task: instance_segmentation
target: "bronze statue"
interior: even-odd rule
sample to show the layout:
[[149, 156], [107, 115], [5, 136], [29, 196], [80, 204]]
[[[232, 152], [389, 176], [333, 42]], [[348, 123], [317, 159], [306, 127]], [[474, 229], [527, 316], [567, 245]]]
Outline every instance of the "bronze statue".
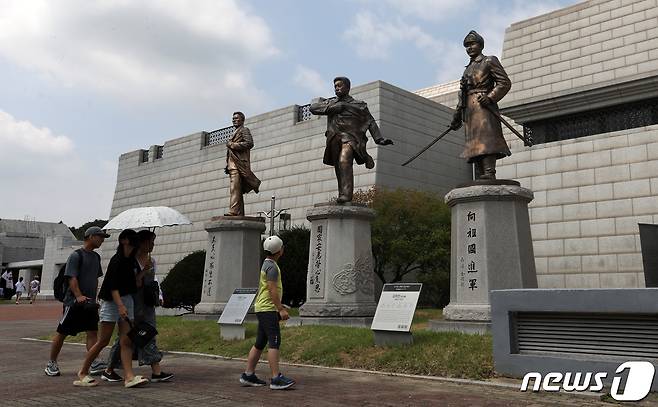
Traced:
[[384, 139], [376, 122], [370, 112], [365, 102], [356, 100], [349, 95], [351, 84], [347, 77], [336, 77], [334, 80], [335, 98], [326, 99], [320, 98], [319, 102], [311, 104], [310, 111], [316, 115], [327, 115], [326, 147], [324, 152], [323, 163], [334, 167], [338, 183], [339, 194], [337, 202], [344, 203], [352, 201], [354, 185], [353, 168], [353, 160], [358, 164], [364, 164], [369, 169], [374, 168], [374, 162], [366, 149], [367, 138], [365, 133], [368, 129], [376, 144], [381, 145], [390, 145], [394, 143], [389, 139]]
[[475, 165], [475, 179], [495, 179], [496, 169], [496, 160], [512, 155], [502, 134], [501, 119], [497, 104], [507, 93], [511, 87], [511, 82], [500, 62], [495, 56], [486, 56], [481, 53], [484, 47], [484, 39], [476, 31], [470, 31], [462, 43], [471, 59], [464, 72], [460, 82], [459, 101], [450, 128], [454, 130], [459, 129], [464, 122], [465, 128], [466, 144], [461, 156]]
[[253, 190], [257, 193], [261, 182], [253, 173], [250, 168], [250, 150], [254, 145], [252, 136], [248, 128], [244, 127], [245, 115], [241, 112], [234, 112], [232, 118], [232, 123], [235, 128], [233, 135], [226, 143], [227, 149], [225, 173], [230, 176], [230, 203], [229, 212], [224, 216], [244, 216], [244, 204], [243, 195]]

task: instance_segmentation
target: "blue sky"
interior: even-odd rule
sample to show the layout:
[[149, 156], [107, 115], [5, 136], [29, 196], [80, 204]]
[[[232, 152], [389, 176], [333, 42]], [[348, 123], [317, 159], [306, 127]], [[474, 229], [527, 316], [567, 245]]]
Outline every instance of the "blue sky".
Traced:
[[331, 78], [345, 74], [356, 85], [380, 79], [411, 91], [459, 78], [467, 59], [460, 42], [471, 28], [485, 36], [485, 54], [500, 55], [505, 29], [511, 23], [577, 3], [572, 0], [519, 1], [515, 0], [337, 0], [329, 2], [281, 0], [187, 0], [59, 0], [0, 0], [0, 135], [0, 218], [22, 219], [27, 216], [42, 221], [62, 221], [75, 227], [89, 220], [109, 217], [119, 154], [204, 130], [212, 130], [229, 125], [231, 112], [242, 109], [248, 117], [288, 105], [308, 103], [312, 98], [332, 94]]

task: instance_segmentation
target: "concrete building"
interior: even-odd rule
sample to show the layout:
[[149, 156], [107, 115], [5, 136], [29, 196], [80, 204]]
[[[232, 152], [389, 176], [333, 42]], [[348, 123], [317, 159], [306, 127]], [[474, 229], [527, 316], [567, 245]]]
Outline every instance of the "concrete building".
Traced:
[[[208, 240], [204, 225], [211, 217], [225, 214], [228, 207], [228, 176], [224, 174], [226, 148], [224, 143], [232, 133], [232, 128], [228, 127], [208, 133], [202, 132], [167, 141], [163, 145], [127, 153], [120, 156], [116, 188], [110, 218], [129, 208], [144, 206], [169, 206], [186, 215], [195, 224], [159, 229], [154, 254], [158, 262], [160, 275], [165, 275], [176, 262], [193, 251], [205, 249]], [[393, 139], [396, 145], [381, 147], [370, 141], [367, 149], [377, 165], [371, 170], [354, 165], [355, 190], [376, 186], [389, 188], [406, 187], [431, 190], [443, 194], [471, 177], [471, 168], [458, 157], [463, 145], [463, 133], [452, 133], [443, 140], [441, 148], [427, 152], [409, 167], [399, 165], [427, 144], [449, 125], [452, 115], [451, 109], [433, 101], [383, 82], [378, 81], [352, 88], [351, 94], [357, 99], [366, 101], [384, 136]], [[276, 196], [276, 209], [288, 208], [292, 224], [307, 224], [306, 211], [316, 203], [326, 202], [337, 195], [337, 184], [333, 168], [322, 163], [325, 142], [326, 118], [311, 115], [307, 106], [294, 105], [256, 116], [248, 116], [245, 125], [250, 128], [255, 145], [251, 152], [252, 171], [262, 180], [259, 194], [245, 194], [245, 215], [254, 215], [270, 209], [271, 196]], [[116, 244], [116, 238], [109, 238], [103, 247], [105, 265]]]
[[[510, 132], [506, 132], [513, 154], [500, 162], [498, 176], [516, 179], [534, 191], [535, 197], [529, 208], [539, 287], [546, 288], [644, 287], [644, 281], [638, 223], [658, 223], [658, 1], [592, 0], [513, 24], [506, 31], [501, 61], [514, 84], [501, 105], [502, 112], [516, 123], [519, 130], [533, 135], [536, 145], [531, 148], [524, 147]], [[417, 93], [452, 107], [456, 105], [456, 91], [448, 85], [426, 88]]]
[[0, 273], [7, 269], [13, 272], [16, 281], [20, 275], [29, 282], [36, 275], [40, 275], [42, 269], [45, 249], [50, 239], [66, 239], [73, 240], [74, 238], [67, 225], [60, 223], [40, 222], [29, 220], [0, 219], [0, 269]]

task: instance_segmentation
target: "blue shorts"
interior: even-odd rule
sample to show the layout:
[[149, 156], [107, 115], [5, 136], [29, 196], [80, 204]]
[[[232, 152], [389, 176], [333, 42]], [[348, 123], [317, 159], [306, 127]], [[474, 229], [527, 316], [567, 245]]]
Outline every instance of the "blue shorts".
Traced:
[[[100, 310], [99, 318], [101, 322], [119, 322], [121, 318], [119, 314], [118, 307], [114, 301], [110, 301], [102, 300]], [[125, 295], [121, 296], [121, 300], [127, 309], [128, 313], [128, 317], [130, 320], [134, 320], [134, 301], [132, 295]]]

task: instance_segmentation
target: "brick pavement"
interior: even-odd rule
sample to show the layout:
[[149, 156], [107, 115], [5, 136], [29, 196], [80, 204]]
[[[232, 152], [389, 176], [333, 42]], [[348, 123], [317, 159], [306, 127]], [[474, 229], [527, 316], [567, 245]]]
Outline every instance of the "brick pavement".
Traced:
[[[162, 366], [176, 374], [173, 383], [153, 383], [143, 388], [126, 390], [121, 384], [101, 383], [98, 387], [89, 389], [76, 388], [72, 384], [83, 357], [84, 347], [77, 345], [65, 345], [59, 360], [62, 376], [51, 378], [42, 373], [49, 351], [49, 343], [20, 340], [24, 337], [35, 337], [50, 333], [55, 327], [60, 304], [41, 304], [29, 309], [29, 305], [0, 305], [0, 374], [3, 384], [0, 388], [0, 405], [23, 406], [130, 406], [135, 405], [182, 406], [263, 406], [267, 405], [286, 406], [529, 406], [612, 406], [589, 396], [544, 393], [534, 394], [521, 393], [514, 388], [457, 383], [350, 372], [318, 368], [283, 366], [285, 373], [299, 381], [293, 389], [286, 391], [272, 391], [267, 388], [244, 388], [239, 386], [237, 379], [244, 366], [242, 361], [203, 358], [185, 355], [166, 355]], [[258, 369], [260, 376], [266, 376], [267, 365], [261, 364]], [[149, 368], [136, 368], [138, 374], [149, 375]], [[652, 399], [635, 405], [655, 405], [657, 398]]]

